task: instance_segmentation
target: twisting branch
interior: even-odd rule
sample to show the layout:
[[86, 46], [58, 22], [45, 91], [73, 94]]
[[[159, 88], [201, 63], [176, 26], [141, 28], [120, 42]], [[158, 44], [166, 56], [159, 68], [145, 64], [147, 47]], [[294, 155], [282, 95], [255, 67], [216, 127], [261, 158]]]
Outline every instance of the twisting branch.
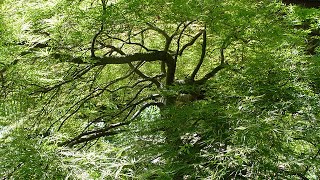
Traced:
[[170, 39], [170, 36], [163, 30], [150, 23], [146, 23], [150, 28], [151, 29], [157, 32], [165, 37], [165, 39]]
[[112, 39], [117, 40], [124, 43], [124, 44], [133, 45], [139, 46], [145, 50], [148, 51], [155, 51], [153, 50], [148, 48], [142, 44], [140, 43], [128, 41], [124, 40], [120, 38], [114, 37], [107, 35], [106, 36], [110, 39]]
[[138, 36], [136, 35], [142, 34], [148, 30], [152, 29], [150, 28], [146, 28], [136, 33], [132, 34], [133, 37]]
[[173, 84], [175, 75], [176, 65], [173, 58], [168, 52], [162, 51], [151, 51], [153, 52], [145, 53], [137, 53], [129, 55], [123, 56], [116, 56], [118, 57], [113, 56], [109, 57], [96, 57], [91, 59], [95, 62], [87, 62], [84, 58], [80, 57], [73, 58], [66, 54], [60, 55], [62, 54], [58, 55], [64, 59], [70, 59], [69, 62], [73, 62], [79, 64], [91, 64], [93, 63], [94, 66], [97, 66], [109, 64], [125, 64], [137, 61], [144, 61], [148, 62], [157, 61], [161, 61], [166, 63], [168, 70], [166, 73], [166, 85], [170, 85]]
[[[164, 36], [166, 37], [166, 41], [165, 45], [164, 52], [167, 52], [168, 54], [170, 46], [173, 39], [177, 34], [178, 36], [178, 32], [180, 28], [183, 23], [180, 23], [177, 27], [174, 33], [170, 36]], [[166, 70], [165, 62], [161, 62], [161, 70], [162, 74], [166, 74], [167, 73]], [[174, 68], [175, 70], [176, 68], [176, 62], [174, 59], [172, 67], [173, 66]]]
[[178, 32], [180, 28], [183, 23], [180, 23], [177, 27], [174, 33], [170, 36], [166, 35], [168, 36], [164, 36], [166, 37], [166, 41], [165, 45], [164, 52], [168, 52], [172, 41], [175, 36], [178, 35]]
[[68, 60], [68, 62], [72, 62], [78, 64], [93, 64], [93, 66], [99, 66], [109, 64], [125, 64], [137, 61], [147, 61], [145, 62], [161, 61], [166, 63], [168, 70], [166, 73], [166, 85], [172, 85], [174, 81], [175, 72], [176, 68], [176, 65], [172, 56], [168, 52], [160, 51], [151, 51], [153, 52], [143, 53], [138, 53], [122, 56], [117, 56], [99, 57], [91, 58], [92, 62], [86, 61], [86, 58], [82, 57], [72, 57], [71, 55], [65, 54], [54, 54], [53, 56], [57, 58], [61, 58], [63, 60]]
[[[164, 36], [166, 41], [165, 46], [163, 51], [167, 53], [168, 53], [169, 48], [173, 38], [177, 33], [179, 28], [181, 25], [181, 23], [178, 27], [175, 33], [171, 36], [170, 36], [163, 30], [150, 23], [147, 23], [147, 24], [150, 28], [151, 29], [155, 31]], [[167, 72], [166, 68], [165, 63], [163, 60], [161, 63], [161, 72], [164, 74], [170, 73], [168, 72]], [[175, 67], [175, 64], [176, 63], [172, 63], [172, 65], [171, 70], [176, 68]]]
[[96, 41], [100, 44], [99, 45], [105, 48], [110, 48], [111, 50], [116, 52], [121, 55], [126, 55], [121, 49], [116, 47], [112, 45], [108, 45], [104, 43], [101, 41]]
[[192, 73], [190, 77], [191, 80], [194, 81], [195, 77], [198, 72], [200, 68], [203, 63], [206, 53], [207, 40], [206, 31], [207, 30], [204, 30], [203, 35], [202, 50], [200, 59], [196, 67]]
[[182, 23], [179, 23], [178, 27], [177, 25], [175, 32], [169, 37], [172, 39], [179, 34], [179, 30], [182, 25], [184, 25], [184, 22], [180, 22]]
[[106, 0], [101, 0], [102, 6], [102, 19], [101, 26], [99, 30], [95, 35], [93, 38], [91, 45], [91, 57], [96, 57], [95, 54], [95, 44], [98, 37], [102, 32], [104, 29], [105, 20], [106, 12]]
[[225, 64], [225, 60], [224, 51], [226, 49], [222, 48], [220, 50], [220, 64]]
[[177, 47], [175, 57], [175, 62], [177, 62], [178, 55], [180, 50], [180, 42], [183, 35], [185, 31], [188, 27], [190, 25], [194, 22], [195, 22], [195, 20], [193, 21], [188, 22], [185, 26], [184, 24], [184, 26], [180, 33], [179, 32], [179, 36], [177, 42]]
[[116, 131], [111, 131], [99, 132], [90, 136], [86, 137], [83, 137], [70, 142], [71, 143], [65, 143], [67, 142], [59, 144], [61, 146], [68, 145], [69, 147], [73, 147], [74, 145], [79, 144], [84, 142], [88, 142], [96, 139], [102, 137], [110, 136], [118, 134], [124, 132], [124, 130], [120, 130]]
[[208, 80], [216, 75], [220, 70], [224, 69], [227, 65], [225, 62], [224, 50], [226, 49], [222, 48], [220, 50], [220, 65], [219, 65], [212, 70], [211, 72], [207, 73], [204, 77], [197, 81], [194, 82], [198, 84], [203, 84]]
[[[131, 69], [133, 69], [135, 73], [139, 75], [141, 78], [148, 79], [154, 83], [158, 88], [162, 87], [162, 85], [158, 80], [157, 82], [156, 78], [152, 78], [148, 76], [143, 73], [137, 68], [135, 68], [133, 64], [131, 62], [127, 64], [129, 65]], [[120, 49], [115, 47], [116, 46], [108, 45], [103, 44], [105, 43], [100, 42], [102, 46], [109, 48], [113, 50], [121, 55], [125, 56], [127, 54], [124, 52]]]
[[167, 56], [171, 56], [171, 55], [163, 51], [151, 51], [153, 52], [143, 53], [136, 53], [123, 56], [98, 57], [92, 58], [91, 57], [92, 62], [86, 61], [86, 58], [82, 57], [73, 57], [67, 54], [59, 54], [59, 58], [66, 60], [69, 62], [72, 62], [78, 64], [92, 64], [95, 66], [97, 66], [109, 64], [126, 64], [131, 62], [142, 61], [150, 62], [157, 61], [163, 61], [167, 63], [173, 63], [168, 61], [172, 60], [169, 58], [168, 60]]
[[[129, 63], [127, 64], [131, 67], [129, 68], [134, 69], [136, 70], [135, 71], [135, 73], [141, 77], [141, 78], [146, 79], [152, 82], [159, 88], [163, 85], [155, 78], [150, 77], [141, 72], [139, 69], [136, 69], [133, 67], [135, 66], [131, 63]], [[157, 76], [160, 77], [162, 77], [162, 75]]]
[[120, 122], [122, 123], [118, 123], [112, 124], [104, 128], [96, 130], [88, 131], [82, 133], [73, 139], [79, 139], [80, 137], [92, 134], [99, 133], [101, 132], [110, 130], [124, 125], [127, 125], [127, 123], [126, 123]]
[[192, 38], [191, 41], [184, 45], [181, 49], [178, 54], [180, 56], [182, 56], [184, 50], [190, 46], [192, 46], [195, 42], [204, 32], [204, 30], [202, 30]]

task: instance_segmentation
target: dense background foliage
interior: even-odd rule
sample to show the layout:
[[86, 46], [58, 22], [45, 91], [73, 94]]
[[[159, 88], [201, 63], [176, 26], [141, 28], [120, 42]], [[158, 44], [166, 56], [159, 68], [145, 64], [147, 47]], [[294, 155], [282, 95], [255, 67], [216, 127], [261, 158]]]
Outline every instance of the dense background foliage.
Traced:
[[[285, 5], [278, 1], [234, 0], [171, 0], [82, 0], [78, 1], [62, 0], [0, 0], [0, 96], [0, 176], [4, 179], [319, 179], [320, 175], [320, 111], [320, 30], [319, 9]], [[128, 62], [136, 57], [141, 59]]]

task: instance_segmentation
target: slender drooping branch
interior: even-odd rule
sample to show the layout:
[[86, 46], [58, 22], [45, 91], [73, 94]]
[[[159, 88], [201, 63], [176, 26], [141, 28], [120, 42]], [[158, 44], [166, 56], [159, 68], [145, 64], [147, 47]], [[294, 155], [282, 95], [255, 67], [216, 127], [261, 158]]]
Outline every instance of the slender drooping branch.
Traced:
[[[134, 71], [133, 69], [131, 72], [130, 72], [126, 75], [122, 77], [116, 79], [110, 82], [102, 88], [99, 88], [92, 92], [84, 98], [79, 101], [72, 106], [66, 113], [65, 115], [66, 117], [64, 119], [60, 125], [58, 129], [58, 131], [60, 130], [66, 121], [78, 111], [83, 104], [89, 100], [94, 98], [100, 96], [103, 92], [108, 91], [110, 92], [111, 91], [107, 88], [114, 84], [129, 77]], [[72, 108], [76, 107], [77, 103], [78, 104], [80, 103], [76, 109], [72, 113], [67, 116], [66, 116], [68, 113]], [[134, 68], [136, 69], [139, 65], [136, 65], [138, 66]], [[137, 84], [139, 84], [138, 82]]]
[[[144, 89], [149, 88], [152, 86], [152, 83], [146, 85], [141, 88], [140, 89], [130, 101], [126, 103], [125, 107], [129, 107], [130, 108], [125, 108], [121, 110], [117, 113], [114, 115], [109, 115], [103, 114], [100, 116], [96, 118], [87, 124], [85, 128], [84, 128], [82, 133], [86, 132], [86, 131], [89, 127], [95, 123], [100, 122], [101, 122], [102, 119], [108, 116], [112, 117], [109, 119], [112, 119], [118, 116], [127, 110], [130, 109], [129, 113], [123, 118], [123, 122], [124, 121], [129, 117], [131, 113], [135, 108], [135, 107], [131, 105], [138, 97]], [[121, 89], [121, 87], [114, 90], [112, 91], [114, 92]], [[137, 84], [131, 86], [130, 88], [134, 88], [138, 83], [135, 83]], [[151, 99], [156, 97], [153, 96]], [[141, 80], [140, 82], [142, 82]], [[123, 85], [122, 87], [124, 87]]]
[[92, 132], [92, 135], [84, 136], [80, 136], [80, 138], [75, 138], [71, 140], [58, 144], [59, 146], [63, 146], [68, 145], [66, 146], [72, 147], [77, 144], [78, 144], [91, 141], [101, 137], [104, 137], [118, 134], [124, 131], [122, 130], [115, 131], [111, 131], [107, 130], [103, 131], [97, 130], [100, 132]]
[[[148, 107], [155, 105], [156, 106], [163, 106], [163, 103], [159, 102], [149, 102], [151, 103], [146, 103], [131, 117], [129, 121], [124, 121], [126, 120], [128, 116], [127, 115], [123, 122], [112, 124], [104, 128], [88, 131], [83, 132], [79, 135], [76, 137], [72, 139], [59, 144], [61, 146], [67, 145], [70, 147], [75, 146], [73, 145], [79, 144], [85, 142], [91, 141], [104, 136], [109, 136], [117, 134], [123, 132], [123, 130], [110, 131], [111, 130], [116, 128], [120, 128], [121, 126], [128, 125], [141, 114], [143, 110], [144, 110]], [[124, 109], [129, 109], [130, 107], [134, 107], [146, 101], [154, 98], [160, 95], [154, 95], [149, 97], [141, 99], [141, 100], [126, 108]], [[123, 111], [123, 110], [117, 114], [120, 115]], [[132, 112], [130, 109], [130, 113]]]
[[67, 80], [61, 82], [52, 86], [48, 87], [40, 87], [42, 88], [31, 93], [30, 94], [30, 95], [38, 93], [47, 93], [64, 85], [74, 81], [75, 80], [80, 78], [91, 70], [94, 66], [90, 65], [87, 66], [87, 67], [77, 72], [77, 73]]
[[[58, 129], [58, 131], [60, 130], [66, 121], [70, 118], [76, 113], [78, 112], [83, 104], [91, 99], [99, 96], [104, 92], [108, 90], [107, 88], [116, 83], [122, 80], [127, 78], [133, 74], [134, 70], [132, 70], [132, 71], [125, 75], [110, 82], [102, 88], [97, 88], [81, 99], [75, 103], [70, 107], [68, 109], [63, 116], [59, 119], [55, 121], [51, 124], [47, 130], [47, 132], [57, 123], [63, 119]], [[139, 66], [138, 64], [137, 68]]]

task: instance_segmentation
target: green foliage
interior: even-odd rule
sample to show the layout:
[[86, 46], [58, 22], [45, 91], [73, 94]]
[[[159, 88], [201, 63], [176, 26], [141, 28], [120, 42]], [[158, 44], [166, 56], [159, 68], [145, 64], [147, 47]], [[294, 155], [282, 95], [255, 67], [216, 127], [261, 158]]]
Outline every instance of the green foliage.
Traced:
[[66, 175], [65, 171], [58, 166], [60, 162], [55, 149], [52, 145], [48, 145], [48, 140], [42, 140], [38, 138], [26, 133], [26, 129], [21, 128], [17, 128], [11, 132], [3, 132], [8, 133], [5, 138], [1, 136], [1, 146], [0, 151], [2, 155], [0, 159], [0, 168], [1, 166], [0, 176], [6, 179], [63, 179]]
[[[320, 129], [319, 118], [320, 114], [319, 45], [315, 48], [314, 54], [308, 54], [311, 42], [318, 42], [320, 36], [311, 34], [319, 31], [319, 9], [305, 9], [292, 6], [287, 7], [275, 1], [222, 0], [218, 1], [206, 0], [122, 0], [108, 1], [104, 10], [101, 1], [42, 0], [44, 1], [17, 0], [1, 3], [0, 24], [0, 79], [1, 83], [0, 124], [0, 176], [15, 179], [244, 179], [319, 179]], [[166, 41], [163, 34], [150, 30], [149, 22], [170, 35], [179, 29], [179, 23], [197, 22], [186, 28], [182, 37], [174, 36], [168, 52], [174, 55], [178, 41], [185, 45], [200, 31], [207, 31], [207, 47], [204, 62], [195, 79], [201, 79], [224, 59], [227, 66], [204, 84], [189, 83], [188, 79], [196, 66], [202, 53], [203, 38], [199, 38], [178, 57], [175, 80], [185, 79], [181, 84], [177, 81], [170, 87], [155, 87], [146, 83], [126, 65], [119, 64], [96, 66], [91, 54], [93, 38], [97, 35], [96, 56], [106, 57], [117, 54], [113, 51], [108, 52], [102, 42], [111, 44], [129, 54], [145, 52], [143, 47], [129, 44], [141, 40], [144, 46], [154, 50], [163, 50]], [[113, 130], [123, 132], [113, 136], [100, 137], [92, 141], [75, 146], [78, 150], [57, 146], [62, 142], [73, 138], [82, 133], [98, 130], [119, 123], [128, 123]], [[159, 74], [161, 64], [157, 62], [146, 62], [138, 69], [151, 77]], [[150, 106], [144, 109], [144, 105], [153, 102], [151, 98], [139, 104], [138, 100], [157, 94], [169, 102], [166, 106]], [[131, 101], [137, 104], [129, 114], [142, 113], [131, 121], [125, 118], [126, 114], [120, 111]], [[85, 64], [70, 62], [73, 57], [83, 57]], [[143, 38], [129, 35], [146, 30]], [[122, 45], [118, 38], [129, 42]], [[121, 82], [115, 80], [127, 75]]]

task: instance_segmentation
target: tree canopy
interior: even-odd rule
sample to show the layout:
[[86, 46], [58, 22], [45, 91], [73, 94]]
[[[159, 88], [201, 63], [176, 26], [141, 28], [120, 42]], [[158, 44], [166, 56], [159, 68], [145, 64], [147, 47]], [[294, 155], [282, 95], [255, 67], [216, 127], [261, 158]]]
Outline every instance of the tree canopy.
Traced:
[[318, 2], [235, 0], [129, 0], [37, 0], [0, 1], [0, 79], [1, 83], [0, 116], [0, 151], [5, 155], [0, 158], [0, 175], [7, 179], [12, 178], [55, 179], [272, 179], [318, 179], [320, 172], [319, 96], [320, 88], [319, 73], [320, 27]]

